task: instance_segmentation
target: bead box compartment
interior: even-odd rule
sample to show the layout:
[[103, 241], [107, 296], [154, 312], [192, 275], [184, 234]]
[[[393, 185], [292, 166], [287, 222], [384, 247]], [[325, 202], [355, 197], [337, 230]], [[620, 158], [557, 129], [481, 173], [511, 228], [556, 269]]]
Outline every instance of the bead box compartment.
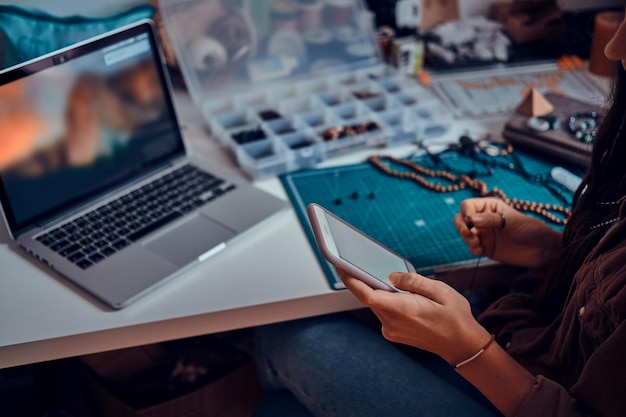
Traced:
[[[379, 147], [418, 139], [445, 131], [452, 116], [432, 93], [382, 61], [374, 26], [374, 15], [367, 9], [365, 0], [341, 0], [341, 13], [335, 0], [228, 0], [159, 0], [159, 8], [177, 63], [191, 97], [200, 110], [213, 137], [231, 151], [240, 167], [253, 179], [314, 166], [328, 158], [364, 147]], [[319, 15], [310, 15], [312, 3]]]
[[[348, 75], [333, 76], [318, 80], [309, 80], [291, 85], [294, 95], [285, 95], [283, 91], [268, 91], [263, 93], [235, 95], [203, 109], [211, 130], [218, 140], [232, 150], [241, 168], [253, 179], [315, 166], [328, 158], [358, 149], [393, 145], [431, 137], [445, 133], [453, 118], [452, 113], [435, 95], [412, 79], [397, 74], [394, 68], [382, 64], [371, 68], [365, 68]], [[371, 122], [369, 130], [354, 132], [331, 138], [334, 129], [345, 130], [351, 127], [360, 127]], [[241, 142], [238, 138], [245, 132], [262, 132], [256, 140]], [[268, 114], [273, 116], [269, 121], [262, 116]]]

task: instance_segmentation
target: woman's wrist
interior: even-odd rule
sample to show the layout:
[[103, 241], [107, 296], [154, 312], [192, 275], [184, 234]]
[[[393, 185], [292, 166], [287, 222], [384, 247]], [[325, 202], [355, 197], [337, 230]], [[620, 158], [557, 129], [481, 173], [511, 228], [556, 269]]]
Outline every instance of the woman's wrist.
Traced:
[[472, 355], [454, 365], [453, 365], [455, 369], [457, 369], [468, 364], [476, 359], [481, 355], [494, 343], [495, 339], [495, 335], [493, 334], [492, 333], [491, 337], [487, 343]]
[[[465, 362], [469, 363], [481, 354], [493, 343], [494, 336], [476, 322], [477, 329], [468, 333], [457, 340], [452, 342], [451, 345], [455, 351], [443, 358], [454, 368], [462, 366]], [[481, 353], [477, 355], [478, 351]], [[468, 362], [467, 362], [470, 358], [472, 359]]]
[[507, 354], [495, 341], [480, 355], [474, 360], [455, 370], [485, 395], [505, 416], [514, 416], [521, 405], [528, 395], [535, 383], [535, 377]]

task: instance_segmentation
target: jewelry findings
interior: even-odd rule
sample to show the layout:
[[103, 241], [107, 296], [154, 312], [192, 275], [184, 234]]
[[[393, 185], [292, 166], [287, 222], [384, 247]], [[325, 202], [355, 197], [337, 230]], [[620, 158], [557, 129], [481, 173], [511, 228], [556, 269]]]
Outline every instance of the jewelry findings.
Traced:
[[513, 152], [513, 147], [511, 144], [507, 144], [500, 147], [495, 144], [495, 143], [485, 139], [479, 139], [476, 143], [478, 149], [488, 155], [493, 157], [500, 156], [506, 156]]

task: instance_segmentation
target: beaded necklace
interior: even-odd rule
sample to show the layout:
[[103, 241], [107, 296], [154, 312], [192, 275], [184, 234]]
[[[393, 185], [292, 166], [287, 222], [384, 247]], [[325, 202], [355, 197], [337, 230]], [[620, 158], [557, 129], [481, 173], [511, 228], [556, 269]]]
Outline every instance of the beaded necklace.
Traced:
[[[608, 220], [603, 221], [595, 225], [589, 227], [590, 230], [601, 228], [605, 226], [610, 225], [620, 220], [619, 212], [618, 215]], [[626, 196], [624, 196], [615, 201], [597, 202], [596, 204], [600, 206], [619, 206], [623, 203], [626, 198]]]
[[[490, 196], [499, 198], [508, 205], [520, 211], [530, 212], [542, 217], [556, 224], [566, 224], [571, 212], [568, 208], [554, 204], [549, 204], [507, 197], [501, 189], [495, 187], [490, 190], [485, 182], [471, 177], [466, 174], [456, 175], [448, 171], [428, 169], [411, 160], [398, 158], [387, 155], [376, 155], [368, 157], [367, 161], [386, 175], [412, 180], [423, 187], [436, 192], [444, 193], [457, 191], [468, 188], [475, 189], [482, 198]], [[401, 171], [391, 168], [390, 164], [398, 164], [411, 169], [413, 171]], [[444, 185], [440, 182], [427, 180], [426, 177], [443, 179], [449, 182], [449, 185]]]
[[[567, 206], [570, 202], [570, 197], [564, 193], [566, 187], [561, 184], [556, 183], [549, 174], [538, 174], [529, 172], [525, 167], [518, 155], [514, 152], [512, 144], [498, 144], [489, 140], [488, 138], [476, 141], [464, 135], [460, 140], [460, 145], [452, 145], [451, 149], [456, 149], [458, 152], [484, 166], [486, 169], [485, 175], [490, 175], [494, 173], [494, 168], [499, 167], [516, 173], [529, 182], [540, 184]], [[451, 172], [456, 171], [451, 167], [446, 165], [444, 168]], [[438, 164], [439, 158], [435, 163]]]

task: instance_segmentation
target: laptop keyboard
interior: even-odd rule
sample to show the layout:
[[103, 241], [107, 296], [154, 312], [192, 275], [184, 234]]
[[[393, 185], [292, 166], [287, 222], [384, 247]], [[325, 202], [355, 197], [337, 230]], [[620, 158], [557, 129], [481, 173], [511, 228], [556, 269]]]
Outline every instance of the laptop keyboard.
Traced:
[[177, 219], [196, 208], [232, 190], [236, 187], [191, 165], [185, 165], [111, 202], [80, 217], [53, 229], [36, 239], [84, 270], [121, 250], [168, 223]]

